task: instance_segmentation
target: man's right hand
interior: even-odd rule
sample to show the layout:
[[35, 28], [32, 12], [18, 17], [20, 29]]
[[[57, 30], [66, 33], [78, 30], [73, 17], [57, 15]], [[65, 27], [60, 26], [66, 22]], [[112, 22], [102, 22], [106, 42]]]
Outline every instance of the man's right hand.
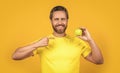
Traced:
[[41, 47], [48, 46], [49, 40], [50, 39], [46, 37], [44, 38], [43, 38], [37, 42], [35, 43], [35, 47]]
[[42, 39], [35, 43], [35, 47], [39, 48], [37, 47], [43, 47], [48, 46], [50, 38], [51, 39], [55, 39], [52, 37], [44, 37], [46, 38], [42, 38]]

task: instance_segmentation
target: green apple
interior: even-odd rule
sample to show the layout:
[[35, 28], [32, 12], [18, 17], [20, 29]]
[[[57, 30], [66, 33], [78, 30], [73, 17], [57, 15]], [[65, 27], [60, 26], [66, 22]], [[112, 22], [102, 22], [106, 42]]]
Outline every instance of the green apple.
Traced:
[[78, 27], [75, 31], [75, 35], [80, 36], [82, 35], [82, 30], [79, 28]]

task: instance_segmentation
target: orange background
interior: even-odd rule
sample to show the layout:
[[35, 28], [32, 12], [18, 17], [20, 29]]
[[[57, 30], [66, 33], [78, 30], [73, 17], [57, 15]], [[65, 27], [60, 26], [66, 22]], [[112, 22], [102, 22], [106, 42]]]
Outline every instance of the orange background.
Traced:
[[120, 32], [119, 34], [120, 28], [119, 26], [120, 22], [120, 4], [119, 0], [1, 0], [0, 3], [0, 73], [40, 73], [39, 68], [40, 68], [39, 57], [37, 56], [28, 58], [28, 59], [23, 60], [19, 61], [15, 61], [11, 59], [11, 56], [15, 49], [19, 47], [24, 46], [47, 35], [52, 33], [52, 30], [49, 18], [49, 13], [51, 9], [52, 8], [57, 5], [62, 5], [66, 7], [68, 9], [70, 18], [69, 21], [68, 30], [67, 28], [67, 33], [71, 35], [74, 35], [74, 29], [82, 26], [87, 27], [92, 36], [101, 49], [105, 61], [103, 65], [96, 65], [91, 63], [87, 61], [82, 58], [81, 61], [81, 73], [120, 73], [119, 67], [120, 65], [120, 52], [119, 54], [120, 48], [120, 38]]

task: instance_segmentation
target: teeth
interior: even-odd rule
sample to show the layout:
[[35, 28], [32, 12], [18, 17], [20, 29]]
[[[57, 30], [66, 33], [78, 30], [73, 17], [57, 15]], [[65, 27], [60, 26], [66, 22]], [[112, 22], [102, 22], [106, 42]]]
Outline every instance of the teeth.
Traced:
[[58, 27], [62, 27], [64, 26], [60, 26]]
[[57, 27], [61, 27], [63, 26], [59, 26]]

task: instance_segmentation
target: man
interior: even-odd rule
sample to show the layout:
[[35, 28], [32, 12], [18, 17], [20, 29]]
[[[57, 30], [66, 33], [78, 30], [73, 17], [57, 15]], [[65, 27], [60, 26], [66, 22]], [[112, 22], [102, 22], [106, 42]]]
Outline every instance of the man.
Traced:
[[53, 8], [50, 13], [50, 18], [53, 29], [53, 33], [50, 35], [36, 42], [26, 46], [19, 48], [14, 52], [13, 56], [12, 56], [14, 60], [21, 60], [23, 59], [34, 55], [37, 54], [40, 56], [41, 73], [80, 73], [80, 69], [79, 71], [80, 65], [80, 56], [82, 56], [87, 60], [93, 63], [98, 64], [102, 64], [103, 62], [103, 58], [99, 48], [98, 47], [90, 35], [87, 29], [83, 27], [79, 29], [81, 29], [83, 33], [82, 36], [72, 37], [68, 35], [65, 33], [67, 26], [68, 20], [69, 18], [68, 13], [65, 7], [61, 6], [57, 6]]

